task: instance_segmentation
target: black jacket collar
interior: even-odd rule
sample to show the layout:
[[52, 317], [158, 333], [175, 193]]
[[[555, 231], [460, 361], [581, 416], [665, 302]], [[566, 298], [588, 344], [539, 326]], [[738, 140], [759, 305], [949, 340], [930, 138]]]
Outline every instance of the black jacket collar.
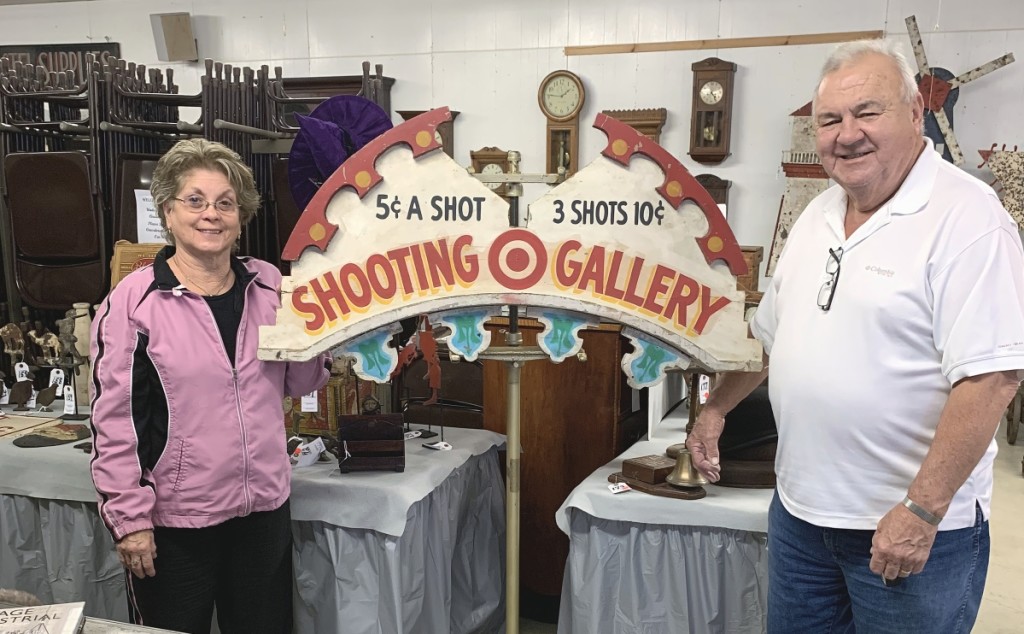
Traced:
[[[171, 290], [181, 284], [180, 280], [175, 276], [168, 263], [168, 259], [175, 255], [176, 249], [173, 245], [168, 245], [159, 251], [154, 260], [154, 283], [159, 290]], [[230, 265], [236, 276], [246, 286], [257, 274], [248, 270], [241, 259], [231, 254], [230, 259]]]

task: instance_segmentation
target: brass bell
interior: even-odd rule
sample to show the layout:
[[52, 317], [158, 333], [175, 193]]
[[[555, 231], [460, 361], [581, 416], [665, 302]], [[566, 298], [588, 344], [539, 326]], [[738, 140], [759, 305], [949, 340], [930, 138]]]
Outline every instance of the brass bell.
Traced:
[[678, 451], [675, 468], [666, 478], [666, 482], [676, 487], [683, 488], [699, 488], [709, 483], [696, 469], [693, 465], [691, 455], [688, 449], [684, 447]]

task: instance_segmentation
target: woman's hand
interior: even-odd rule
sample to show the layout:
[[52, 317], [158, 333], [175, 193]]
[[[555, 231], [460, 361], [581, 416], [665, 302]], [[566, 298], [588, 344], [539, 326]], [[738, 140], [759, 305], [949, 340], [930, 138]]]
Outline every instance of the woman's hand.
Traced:
[[139, 578], [155, 576], [155, 570], [154, 561], [157, 555], [153, 530], [143, 530], [127, 535], [117, 543], [117, 551], [123, 566], [128, 569]]

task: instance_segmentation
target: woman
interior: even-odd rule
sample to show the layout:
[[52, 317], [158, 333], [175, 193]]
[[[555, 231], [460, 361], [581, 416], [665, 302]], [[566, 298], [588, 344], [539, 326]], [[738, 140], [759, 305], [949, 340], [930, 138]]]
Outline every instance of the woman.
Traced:
[[260, 201], [251, 172], [235, 152], [217, 143], [196, 139], [179, 142], [158, 162], [150, 189], [170, 245], [160, 252], [152, 265], [131, 273], [113, 290], [98, 311], [92, 341], [94, 382], [92, 478], [98, 492], [100, 514], [114, 538], [128, 580], [129, 612], [136, 623], [183, 632], [208, 632], [215, 603], [221, 632], [272, 633], [291, 631], [290, 467], [286, 452], [281, 398], [313, 392], [328, 381], [329, 355], [304, 363], [262, 362], [257, 357], [259, 326], [274, 323], [282, 275], [268, 263], [231, 254], [242, 229], [255, 214]]

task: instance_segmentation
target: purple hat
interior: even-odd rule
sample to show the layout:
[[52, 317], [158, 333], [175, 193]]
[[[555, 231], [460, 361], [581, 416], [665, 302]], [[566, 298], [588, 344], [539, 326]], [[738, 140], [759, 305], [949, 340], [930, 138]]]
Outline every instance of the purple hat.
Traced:
[[296, 114], [300, 129], [293, 143], [289, 156], [289, 183], [293, 197], [299, 209], [304, 210], [319, 188], [345, 160], [375, 138], [393, 127], [389, 116], [380, 106], [361, 96], [341, 95], [329, 98], [321, 103], [307, 116]]

